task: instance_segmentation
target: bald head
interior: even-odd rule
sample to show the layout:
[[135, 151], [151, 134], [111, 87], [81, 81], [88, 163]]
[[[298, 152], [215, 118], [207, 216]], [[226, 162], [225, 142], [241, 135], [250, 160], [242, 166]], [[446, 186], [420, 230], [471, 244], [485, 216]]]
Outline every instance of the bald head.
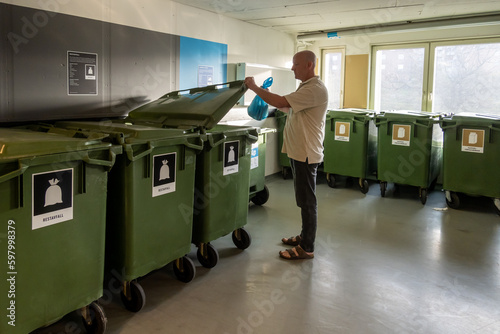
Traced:
[[315, 68], [316, 64], [316, 57], [315, 53], [309, 50], [302, 50], [304, 51], [297, 52], [295, 56], [298, 56], [307, 61], [312, 63]]
[[298, 52], [294, 55], [293, 59], [293, 63], [292, 70], [295, 74], [295, 78], [302, 81], [305, 81], [315, 76], [316, 56], [313, 51], [307, 50], [302, 51]]

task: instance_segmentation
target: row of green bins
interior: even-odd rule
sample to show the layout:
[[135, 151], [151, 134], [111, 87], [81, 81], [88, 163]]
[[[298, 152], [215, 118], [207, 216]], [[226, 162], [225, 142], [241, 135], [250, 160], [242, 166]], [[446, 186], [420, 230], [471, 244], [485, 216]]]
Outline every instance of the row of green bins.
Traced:
[[0, 220], [4, 229], [0, 234], [2, 249], [4, 269], [0, 275], [0, 288], [2, 292], [0, 332], [25, 334], [37, 328], [51, 324], [71, 312], [80, 310], [88, 333], [105, 333], [107, 320], [103, 311], [96, 302], [103, 294], [105, 247], [106, 192], [108, 171], [114, 164], [116, 155], [121, 153], [121, 147], [102, 142], [103, 136], [90, 133], [86, 135], [57, 130], [40, 132], [26, 129], [2, 128], [0, 134]]
[[275, 113], [276, 120], [278, 133], [278, 145], [279, 163], [282, 169], [282, 175], [284, 179], [286, 179], [292, 176], [290, 161], [286, 153], [281, 152], [283, 145], [283, 138], [284, 130], [287, 118], [287, 114], [281, 111], [277, 110]]
[[369, 138], [369, 126], [373, 118], [373, 112], [368, 110], [356, 109], [336, 109], [327, 111], [326, 119], [324, 147], [324, 172], [327, 173], [327, 182], [330, 187], [335, 187], [335, 176], [339, 175], [357, 178], [359, 179], [359, 185], [362, 193], [367, 193], [369, 189], [369, 184], [367, 179], [370, 175], [369, 168], [369, 152], [368, 148]]
[[433, 186], [440, 172], [442, 156], [442, 132], [438, 126], [439, 116], [428, 112], [408, 111], [386, 111], [375, 114], [375, 123], [378, 128], [377, 171], [377, 176], [380, 182], [381, 195], [385, 196], [388, 182], [399, 184], [419, 187], [419, 195], [422, 205], [426, 203], [429, 188]]
[[174, 261], [173, 268], [178, 279], [187, 283], [195, 277], [195, 265], [187, 255], [191, 249], [196, 154], [203, 149], [203, 141], [197, 133], [189, 133], [176, 129], [166, 129], [108, 121], [96, 122], [62, 121], [55, 123], [56, 127], [79, 132], [101, 133], [107, 135], [110, 142], [123, 148], [123, 154], [117, 156], [115, 166], [109, 175], [107, 204], [106, 255], [106, 271], [109, 275], [108, 279], [113, 281], [118, 280], [122, 286], [121, 299], [125, 307], [132, 312], [138, 312], [145, 305], [146, 297], [138, 279]]
[[269, 191], [265, 183], [265, 172], [266, 150], [266, 144], [268, 140], [268, 135], [277, 131], [275, 129], [267, 128], [258, 128], [258, 141], [252, 144], [251, 159], [250, 182], [249, 197], [252, 202], [257, 205], [262, 205], [266, 203], [269, 198]]
[[489, 197], [493, 199], [496, 211], [500, 214], [500, 174], [498, 170], [500, 163], [500, 117], [492, 115], [486, 115], [467, 113], [451, 115], [442, 118], [440, 124], [444, 134], [443, 157], [443, 187], [445, 191], [447, 204], [452, 208], [460, 208], [460, 202], [459, 193], [475, 196]]
[[252, 127], [223, 125], [217, 124], [244, 94], [247, 88], [242, 80], [228, 83], [173, 92], [169, 93], [154, 101], [131, 111], [125, 121], [131, 123], [157, 127], [186, 129], [206, 136], [203, 148], [196, 160], [192, 243], [198, 247], [197, 258], [204, 267], [211, 268], [217, 264], [219, 256], [217, 251], [209, 242], [231, 233], [234, 244], [241, 249], [249, 247], [251, 240], [250, 234], [243, 228], [247, 221], [249, 195], [250, 163], [251, 144], [258, 140], [257, 128]]

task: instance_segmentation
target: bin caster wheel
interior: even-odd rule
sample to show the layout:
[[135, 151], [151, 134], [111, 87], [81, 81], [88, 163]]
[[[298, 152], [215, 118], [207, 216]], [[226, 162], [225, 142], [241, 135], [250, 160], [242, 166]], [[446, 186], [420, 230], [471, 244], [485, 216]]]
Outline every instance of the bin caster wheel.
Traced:
[[286, 179], [284, 180], [288, 179], [290, 172], [288, 168], [289, 167], [282, 167], [282, 173], [283, 179]]
[[446, 201], [447, 205], [452, 208], [454, 209], [458, 209], [460, 206], [460, 200], [458, 194], [455, 192], [449, 191], [445, 191]]
[[251, 200], [254, 204], [258, 205], [262, 205], [266, 203], [268, 201], [269, 197], [269, 191], [267, 187], [268, 186], [264, 186], [264, 189], [256, 193], [254, 197], [251, 198]]
[[419, 191], [419, 196], [422, 204], [425, 205], [426, 201], [427, 201], [428, 193], [427, 189], [425, 188], [420, 188]]
[[360, 187], [362, 193], [365, 194], [369, 191], [369, 184], [367, 180], [365, 179], [359, 179], [359, 183]]
[[183, 257], [176, 260], [175, 259], [174, 267], [173, 265], [174, 273], [179, 281], [186, 283], [187, 283], [191, 282], [194, 278], [195, 277], [196, 269], [194, 264], [192, 260], [186, 256]]
[[500, 215], [500, 198], [494, 198], [493, 201], [495, 209], [497, 214]]
[[84, 326], [86, 329], [86, 333], [93, 334], [102, 334], [106, 332], [107, 324], [107, 318], [101, 306], [96, 303], [97, 302], [92, 302], [91, 304], [83, 308], [81, 311]]
[[380, 188], [381, 196], [384, 197], [385, 197], [386, 192], [387, 188], [387, 182], [382, 181], [381, 183], [380, 181]]
[[219, 259], [219, 255], [217, 251], [211, 244], [207, 243], [203, 243], [198, 247], [197, 256], [197, 257], [200, 263], [203, 267], [208, 268], [214, 268], [217, 263]]
[[335, 176], [333, 174], [327, 173], [326, 177], [327, 179], [327, 183], [329, 187], [334, 188], [335, 188]]
[[134, 281], [129, 282], [124, 282], [123, 289], [121, 293], [121, 299], [126, 309], [132, 312], [138, 312], [144, 307], [146, 300], [145, 294], [143, 289], [141, 285]]
[[233, 230], [232, 237], [233, 243], [234, 243], [236, 247], [243, 250], [249, 247], [251, 243], [251, 237], [249, 233], [243, 228], [241, 228], [234, 231]]

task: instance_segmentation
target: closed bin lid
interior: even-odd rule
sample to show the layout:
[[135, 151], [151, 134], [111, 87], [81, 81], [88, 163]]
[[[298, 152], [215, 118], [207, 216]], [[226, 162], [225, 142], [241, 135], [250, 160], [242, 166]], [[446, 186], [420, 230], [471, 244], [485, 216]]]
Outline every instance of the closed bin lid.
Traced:
[[365, 117], [367, 120], [374, 115], [374, 111], [361, 109], [348, 108], [346, 109], [333, 109], [328, 111], [327, 113], [327, 117], [330, 118], [337, 118], [352, 119], [356, 118]]
[[130, 112], [125, 121], [136, 124], [144, 124], [156, 126], [170, 127], [190, 129], [198, 127], [209, 129], [213, 128], [239, 100], [247, 90], [243, 80], [187, 90], [182, 90], [169, 93], [152, 102], [146, 104]]
[[474, 126], [474, 125], [481, 126], [487, 126], [491, 125], [496, 126], [500, 126], [500, 116], [496, 115], [491, 115], [475, 113], [461, 113], [459, 114], [454, 114], [444, 117], [443, 120], [445, 123], [450, 122], [454, 123], [459, 124]]
[[407, 110], [393, 110], [389, 111], [383, 111], [375, 115], [376, 118], [384, 118], [392, 120], [398, 120], [419, 119], [425, 119], [434, 118], [440, 115], [436, 113], [419, 111]]
[[102, 133], [108, 136], [111, 141], [115, 144], [134, 144], [140, 142], [146, 142], [159, 139], [189, 136], [196, 137], [200, 135], [193, 133], [187, 134], [186, 131], [179, 129], [167, 129], [142, 125], [130, 124], [118, 122], [106, 121], [97, 122], [85, 121], [61, 121], [54, 124], [57, 127], [81, 132]]
[[7, 128], [0, 128], [0, 161], [4, 162], [52, 154], [64, 153], [94, 149], [111, 147], [111, 143], [102, 143], [102, 136], [97, 136], [93, 135], [83, 138], [74, 138], [68, 134], [63, 132], [44, 132], [32, 131], [27, 129]]

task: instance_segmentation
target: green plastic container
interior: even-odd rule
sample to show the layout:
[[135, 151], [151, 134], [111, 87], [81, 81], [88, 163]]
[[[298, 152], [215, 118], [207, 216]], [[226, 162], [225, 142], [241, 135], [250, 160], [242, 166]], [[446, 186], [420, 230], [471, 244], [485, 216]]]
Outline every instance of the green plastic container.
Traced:
[[249, 233], [243, 227], [247, 221], [249, 192], [249, 180], [251, 144], [258, 140], [257, 128], [251, 127], [216, 125], [236, 103], [247, 89], [242, 80], [228, 83], [169, 93], [159, 99], [130, 112], [125, 121], [137, 124], [143, 124], [166, 128], [179, 128], [198, 133], [206, 137], [204, 148], [197, 158], [196, 165], [192, 242], [198, 247], [197, 257], [201, 264], [210, 269], [218, 263], [218, 252], [209, 242], [232, 232], [233, 243], [242, 250], [250, 246], [251, 240]]
[[327, 180], [330, 187], [335, 187], [335, 174], [345, 176], [354, 177], [359, 179], [359, 184], [362, 192], [367, 193], [369, 189], [369, 185], [367, 180], [368, 168], [368, 141], [369, 125], [374, 113], [366, 110], [352, 109], [337, 109], [328, 111], [326, 118], [324, 149], [324, 172], [327, 173]]
[[381, 195], [384, 196], [388, 182], [419, 187], [419, 196], [423, 205], [427, 201], [428, 189], [433, 185], [439, 175], [442, 157], [442, 133], [439, 129], [438, 120], [439, 115], [426, 112], [410, 111], [395, 111], [391, 112], [382, 112], [375, 115], [375, 123], [378, 128], [378, 144], [377, 153], [378, 177], [380, 181]]
[[190, 252], [193, 220], [193, 200], [196, 160], [196, 154], [203, 149], [203, 142], [198, 133], [187, 133], [183, 130], [159, 128], [113, 122], [68, 122], [56, 122], [57, 127], [80, 131], [100, 132], [107, 135], [113, 144], [122, 146], [124, 154], [117, 156], [115, 166], [109, 176], [107, 219], [106, 262], [107, 270], [123, 284], [122, 300], [126, 308], [136, 313], [145, 305], [145, 295], [140, 285], [135, 280], [176, 260], [173, 271], [181, 281], [190, 282], [195, 276], [195, 266], [186, 255]]
[[265, 183], [265, 172], [266, 150], [266, 146], [268, 134], [271, 133], [276, 132], [276, 129], [266, 128], [258, 128], [258, 141], [252, 145], [250, 175], [250, 193], [249, 197], [252, 202], [257, 205], [262, 205], [266, 203], [269, 198], [269, 191]]
[[287, 154], [282, 152], [283, 142], [283, 138], [284, 130], [287, 118], [287, 114], [281, 111], [277, 110], [275, 114], [277, 124], [278, 134], [278, 155], [279, 163], [282, 168], [282, 175], [284, 179], [286, 179], [292, 176], [290, 161]]
[[500, 161], [500, 116], [488, 115], [465, 113], [443, 117], [440, 123], [444, 135], [443, 158], [443, 188], [446, 192], [446, 199], [449, 206], [456, 209], [461, 205], [457, 192], [475, 196], [491, 197], [494, 201], [497, 211], [500, 212], [500, 175], [499, 171]]
[[116, 154], [121, 153], [121, 147], [101, 142], [102, 136], [77, 134], [79, 138], [74, 138], [68, 133], [46, 133], [23, 129], [1, 128], [0, 133], [0, 218], [3, 230], [0, 234], [0, 244], [2, 249], [3, 269], [0, 275], [0, 288], [2, 292], [0, 332], [26, 334], [37, 328], [53, 323], [72, 311], [81, 309], [89, 333], [104, 333], [106, 326], [106, 318], [102, 309], [95, 301], [103, 295], [107, 172], [114, 164]]

